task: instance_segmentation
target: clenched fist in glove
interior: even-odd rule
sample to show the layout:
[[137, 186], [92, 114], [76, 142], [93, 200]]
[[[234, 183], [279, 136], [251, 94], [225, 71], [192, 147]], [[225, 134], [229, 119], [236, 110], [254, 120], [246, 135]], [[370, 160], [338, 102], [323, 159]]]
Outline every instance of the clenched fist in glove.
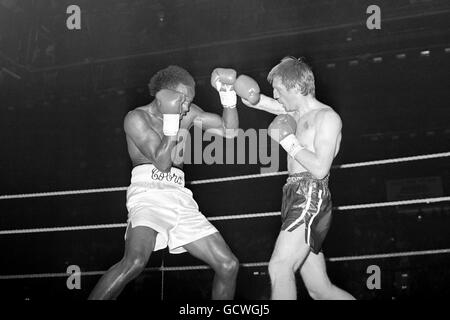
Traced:
[[163, 131], [164, 135], [169, 136], [176, 136], [179, 130], [179, 126], [181, 110], [181, 107], [186, 97], [181, 93], [168, 89], [161, 89], [156, 95], [157, 104], [160, 111], [163, 115]]
[[269, 127], [269, 136], [280, 144], [287, 152], [290, 156], [294, 158], [296, 153], [305, 148], [300, 145], [295, 135], [296, 130], [297, 126], [295, 119], [291, 116], [287, 114], [283, 114], [277, 116], [272, 122]]
[[239, 96], [254, 105], [258, 103], [260, 99], [260, 89], [256, 81], [250, 77], [245, 75], [240, 75], [237, 79], [234, 85], [234, 89]]
[[212, 73], [211, 78], [211, 84], [219, 93], [221, 102], [224, 107], [228, 108], [232, 108], [236, 107], [237, 101], [237, 96], [234, 90], [234, 82], [235, 84], [237, 74], [235, 70], [231, 69], [220, 68], [216, 68]]

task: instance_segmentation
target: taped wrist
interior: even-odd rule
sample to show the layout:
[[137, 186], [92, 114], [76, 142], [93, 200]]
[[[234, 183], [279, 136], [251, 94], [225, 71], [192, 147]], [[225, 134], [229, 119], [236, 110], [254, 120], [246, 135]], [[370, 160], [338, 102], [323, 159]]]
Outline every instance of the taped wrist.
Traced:
[[223, 84], [219, 81], [217, 81], [216, 84], [217, 89], [219, 93], [221, 104], [226, 108], [235, 108], [237, 103], [237, 95], [235, 91], [233, 89], [231, 85], [227, 85]]
[[169, 136], [176, 136], [179, 130], [180, 115], [178, 114], [163, 114], [163, 131], [164, 135]]
[[300, 144], [294, 134], [290, 134], [282, 140], [281, 139], [280, 144], [286, 151], [291, 157], [295, 158], [296, 153], [303, 149], [304, 149], [304, 147], [300, 145]]

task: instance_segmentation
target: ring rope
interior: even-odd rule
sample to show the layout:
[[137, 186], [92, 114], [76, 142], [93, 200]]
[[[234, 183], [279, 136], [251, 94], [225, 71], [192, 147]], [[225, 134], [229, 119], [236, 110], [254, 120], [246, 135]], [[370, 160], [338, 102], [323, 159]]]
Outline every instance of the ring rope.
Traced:
[[380, 259], [399, 257], [420, 256], [425, 255], [442, 254], [446, 254], [450, 253], [450, 249], [438, 249], [434, 250], [413, 251], [407, 252], [390, 253], [382, 254], [362, 255], [356, 256], [338, 257], [326, 259], [332, 262], [353, 261], [357, 260]]
[[424, 155], [404, 157], [380, 160], [371, 161], [337, 165], [332, 166], [332, 168], [338, 169], [351, 168], [376, 165], [396, 163], [415, 161], [421, 160], [425, 160], [437, 158], [448, 157], [450, 156], [450, 152], [442, 152], [444, 153], [439, 153]]
[[[392, 253], [376, 254], [369, 255], [349, 256], [326, 258], [327, 261], [334, 262], [381, 259], [392, 258], [416, 256], [446, 254], [450, 254], [450, 248], [448, 249], [439, 249], [431, 250], [413, 251]], [[71, 275], [76, 275], [77, 273], [73, 274], [63, 273], [43, 273], [39, 274], [30, 274], [8, 275], [0, 275], [0, 280], [26, 279], [39, 278], [46, 278], [67, 277]], [[165, 267], [153, 267], [144, 269], [144, 271], [182, 271], [205, 270], [212, 269], [208, 266], [204, 265], [198, 265], [196, 266], [187, 266]], [[243, 263], [239, 265], [242, 267], [264, 267], [268, 266], [269, 262], [254, 262], [252, 263]], [[79, 273], [81, 276], [102, 275], [107, 271], [91, 271]]]
[[115, 224], [106, 224], [90, 225], [76, 226], [54, 227], [41, 228], [23, 229], [0, 230], [0, 235], [22, 234], [35, 233], [52, 232], [73, 231], [88, 230], [99, 229], [103, 229], [120, 228], [128, 226], [126, 223], [117, 223]]
[[84, 194], [101, 193], [109, 192], [126, 191], [128, 187], [111, 187], [109, 188], [104, 188], [90, 189], [78, 190], [58, 191], [50, 192], [32, 193], [26, 194], [4, 195], [0, 196], [0, 200], [21, 199], [28, 198], [57, 196], [74, 195]]
[[[92, 225], [76, 226], [54, 227], [45, 228], [23, 229], [0, 230], [0, 235], [22, 234], [31, 233], [53, 232], [86, 230], [99, 229], [105, 229], [126, 227], [127, 223], [117, 223], [115, 224], [102, 224]], [[332, 209], [340, 211], [382, 207], [408, 205], [426, 203], [424, 204], [450, 201], [450, 196], [443, 197], [420, 199], [387, 202], [383, 202], [364, 204], [340, 206], [335, 207]], [[206, 219], [212, 221], [231, 220], [244, 219], [277, 216], [281, 214], [279, 211], [277, 212], [268, 212], [245, 214], [210, 217]]]
[[[330, 168], [335, 169], [342, 169], [376, 165], [396, 163], [407, 162], [421, 160], [426, 160], [430, 159], [448, 157], [450, 156], [450, 152], [445, 152], [443, 153], [439, 153], [424, 155], [405, 157], [371, 161], [363, 162], [352, 163], [339, 165], [334, 165]], [[207, 179], [191, 181], [189, 184], [193, 185], [198, 184], [202, 184], [211, 183], [232, 181], [244, 179], [249, 179], [265, 177], [274, 176], [287, 175], [289, 171], [283, 171], [279, 172], [274, 172], [255, 174], [230, 177]]]
[[281, 215], [280, 211], [276, 212], [267, 212], [257, 213], [245, 214], [231, 215], [223, 216], [209, 217], [208, 220], [213, 221], [229, 220], [242, 219], [247, 219], [265, 217], [276, 216]]
[[444, 196], [446, 197], [427, 198], [423, 199], [403, 200], [399, 201], [383, 202], [364, 204], [339, 206], [332, 209], [343, 211], [348, 210], [352, 210], [369, 208], [373, 208], [393, 206], [398, 206], [416, 204], [421, 204], [425, 203], [425, 204], [450, 201], [450, 196]]
[[[98, 193], [111, 192], [126, 191], [128, 187], [113, 187], [109, 188], [102, 188], [92, 189], [46, 192], [25, 194], [1, 195], [0, 200], [21, 199], [27, 198], [55, 196], [74, 195], [83, 194]], [[396, 163], [432, 159], [437, 158], [450, 157], [450, 152], [446, 152], [442, 153], [439, 153], [407, 157], [396, 158], [381, 160], [345, 164], [332, 166], [332, 169], [338, 169], [351, 168], [384, 164]], [[279, 172], [274, 172], [254, 174], [210, 179], [196, 180], [185, 183], [188, 185], [195, 185], [211, 183], [232, 181], [258, 178], [276, 176], [287, 175], [289, 171], [283, 171]]]
[[191, 181], [186, 184], [190, 185], [196, 185], [221, 182], [226, 182], [240, 180], [251, 179], [268, 177], [277, 176], [287, 175], [289, 171], [280, 171], [278, 172], [271, 172], [255, 174], [243, 175], [227, 177], [217, 178], [207, 179], [197, 180]]

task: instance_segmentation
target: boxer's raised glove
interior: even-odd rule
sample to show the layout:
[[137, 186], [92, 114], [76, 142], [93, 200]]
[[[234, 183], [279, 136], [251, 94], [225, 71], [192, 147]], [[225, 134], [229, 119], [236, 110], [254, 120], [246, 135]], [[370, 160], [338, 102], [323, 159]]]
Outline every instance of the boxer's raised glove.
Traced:
[[269, 127], [268, 132], [270, 137], [279, 143], [287, 152], [290, 156], [294, 158], [296, 153], [305, 148], [300, 145], [295, 135], [297, 125], [295, 119], [291, 116], [287, 114], [283, 114], [277, 116], [272, 122]]
[[215, 68], [211, 75], [211, 85], [219, 92], [221, 103], [224, 107], [229, 108], [235, 108], [237, 103], [237, 96], [234, 90], [233, 86], [236, 80], [237, 75], [235, 70], [231, 69], [219, 68]]
[[161, 113], [163, 114], [163, 131], [164, 135], [169, 136], [176, 136], [179, 130], [180, 117], [182, 104], [185, 100], [185, 96], [181, 93], [168, 89], [161, 89], [156, 95], [157, 104]]
[[234, 89], [239, 96], [243, 99], [247, 100], [248, 101], [253, 105], [257, 104], [259, 102], [260, 98], [260, 89], [256, 81], [250, 77], [245, 75], [240, 75], [237, 79], [234, 85]]

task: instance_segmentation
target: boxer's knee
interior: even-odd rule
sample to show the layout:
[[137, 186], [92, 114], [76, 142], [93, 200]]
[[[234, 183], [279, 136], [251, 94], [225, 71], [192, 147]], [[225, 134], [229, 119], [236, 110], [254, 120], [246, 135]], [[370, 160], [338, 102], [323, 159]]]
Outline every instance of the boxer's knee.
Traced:
[[288, 259], [276, 258], [272, 258], [269, 263], [268, 269], [269, 271], [270, 278], [273, 280], [283, 276], [290, 275], [295, 273], [295, 262]]
[[122, 266], [125, 273], [133, 278], [139, 275], [145, 268], [148, 261], [148, 259], [145, 254], [135, 254], [125, 257], [122, 261]]
[[236, 276], [238, 272], [239, 268], [239, 262], [237, 258], [232, 254], [230, 254], [219, 262], [217, 263], [216, 268], [215, 267], [217, 273], [221, 276], [227, 278], [231, 278]]

